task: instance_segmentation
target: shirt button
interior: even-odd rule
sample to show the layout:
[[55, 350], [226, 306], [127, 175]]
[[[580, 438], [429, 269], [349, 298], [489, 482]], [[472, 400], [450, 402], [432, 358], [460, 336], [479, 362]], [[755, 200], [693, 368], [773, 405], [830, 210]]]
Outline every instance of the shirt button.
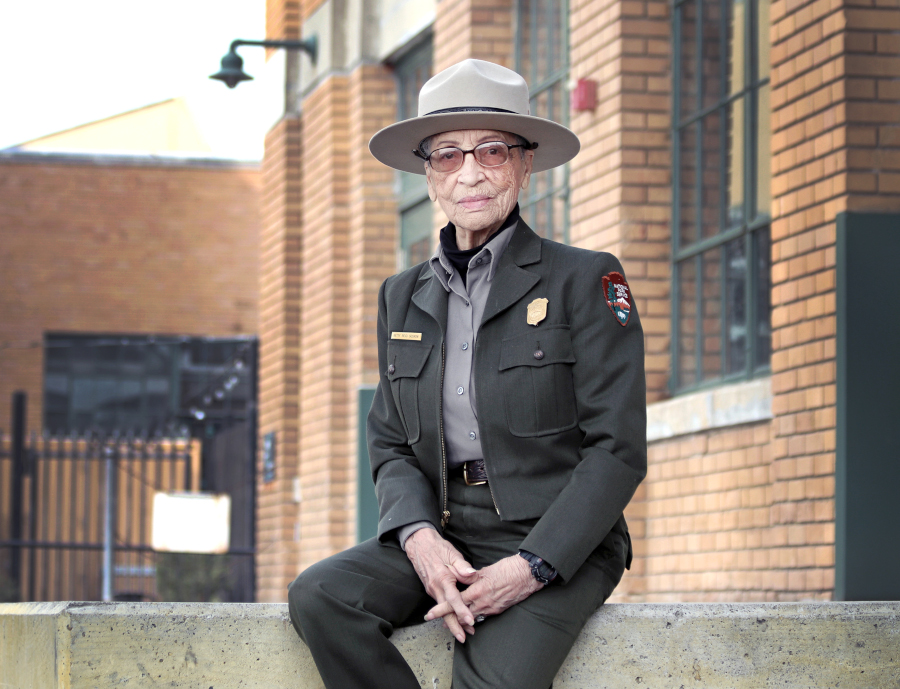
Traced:
[[540, 360], [544, 358], [544, 353], [540, 348], [533, 353], [533, 355], [536, 360]]
[[393, 374], [395, 373], [395, 367], [392, 363], [388, 368], [388, 373], [392, 375]]
[[470, 304], [469, 301], [466, 301], [465, 304], [467, 307], [471, 305]]
[[469, 434], [469, 436], [471, 440], [475, 440], [476, 438], [476, 433], [473, 431], [472, 430]]
[[458, 395], [462, 395], [464, 393], [464, 389], [463, 386], [459, 386], [456, 391]]
[[467, 342], [463, 342], [461, 346], [462, 351], [463, 350], [467, 350], [469, 345], [468, 344]]
[[476, 265], [481, 265], [483, 263], [483, 259], [480, 258], [476, 260]]

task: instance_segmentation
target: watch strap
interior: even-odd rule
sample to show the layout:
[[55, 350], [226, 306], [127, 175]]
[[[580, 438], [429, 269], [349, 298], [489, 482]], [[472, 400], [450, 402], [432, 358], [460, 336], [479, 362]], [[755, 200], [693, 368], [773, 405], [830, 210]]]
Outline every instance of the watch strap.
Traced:
[[557, 575], [557, 571], [548, 563], [538, 556], [526, 550], [519, 550], [519, 555], [529, 563], [532, 575], [541, 584], [546, 585], [553, 581]]

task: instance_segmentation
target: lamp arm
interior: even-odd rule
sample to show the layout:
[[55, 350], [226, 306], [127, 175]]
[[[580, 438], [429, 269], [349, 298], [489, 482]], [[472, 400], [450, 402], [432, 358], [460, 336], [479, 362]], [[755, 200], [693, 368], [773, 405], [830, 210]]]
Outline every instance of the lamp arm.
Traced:
[[317, 36], [313, 35], [308, 38], [301, 40], [251, 40], [237, 39], [232, 42], [230, 50], [235, 53], [237, 47], [245, 45], [266, 47], [269, 48], [282, 48], [290, 50], [301, 50], [309, 55], [314, 65], [317, 61], [318, 43]]

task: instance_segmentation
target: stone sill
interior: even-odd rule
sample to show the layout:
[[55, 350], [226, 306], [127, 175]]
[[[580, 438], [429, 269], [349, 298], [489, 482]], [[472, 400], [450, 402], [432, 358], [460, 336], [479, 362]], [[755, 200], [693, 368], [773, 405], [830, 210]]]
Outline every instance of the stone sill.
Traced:
[[[609, 604], [592, 616], [554, 682], [554, 689], [668, 687], [747, 689], [767, 686], [792, 687], [895, 687], [900, 676], [900, 602], [850, 603], [807, 603], [713, 604]], [[90, 603], [60, 603], [0, 604], [0, 686], [21, 689], [108, 689], [128, 687], [303, 689], [320, 689], [322, 685], [310, 656], [288, 621], [286, 604]], [[397, 631], [392, 639], [416, 671], [421, 687], [447, 689], [450, 684], [452, 639], [437, 621]]]
[[744, 424], [770, 420], [772, 416], [771, 376], [743, 382], [719, 386], [708, 390], [687, 394], [647, 406], [647, 440], [652, 442], [684, 435]]

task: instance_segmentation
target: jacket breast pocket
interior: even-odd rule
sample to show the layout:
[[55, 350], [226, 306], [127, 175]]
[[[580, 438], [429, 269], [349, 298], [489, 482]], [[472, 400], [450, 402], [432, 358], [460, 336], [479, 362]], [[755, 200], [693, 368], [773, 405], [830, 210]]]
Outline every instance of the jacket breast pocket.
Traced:
[[433, 345], [415, 342], [397, 341], [389, 341], [387, 348], [388, 369], [385, 373], [389, 379], [393, 398], [400, 415], [410, 445], [418, 441], [421, 433], [418, 400], [418, 389], [422, 372]]
[[500, 389], [504, 399], [509, 430], [515, 436], [532, 437], [559, 433], [573, 428], [578, 424], [572, 368], [575, 360], [568, 324], [537, 329], [502, 341], [499, 371]]

